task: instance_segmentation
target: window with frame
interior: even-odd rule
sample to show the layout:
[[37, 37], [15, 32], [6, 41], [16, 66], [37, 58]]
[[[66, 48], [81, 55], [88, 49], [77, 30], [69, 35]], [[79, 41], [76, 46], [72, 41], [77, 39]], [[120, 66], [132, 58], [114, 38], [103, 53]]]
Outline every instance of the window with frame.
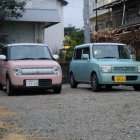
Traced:
[[83, 54], [88, 54], [90, 59], [90, 48], [89, 47], [85, 47], [84, 49], [83, 47]]
[[77, 49], [75, 50], [74, 59], [76, 60], [80, 60], [81, 58], [82, 53], [82, 49]]

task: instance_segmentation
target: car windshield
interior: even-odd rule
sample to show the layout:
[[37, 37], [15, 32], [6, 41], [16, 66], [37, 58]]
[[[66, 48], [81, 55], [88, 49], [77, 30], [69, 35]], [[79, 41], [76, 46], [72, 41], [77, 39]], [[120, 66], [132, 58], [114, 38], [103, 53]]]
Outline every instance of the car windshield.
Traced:
[[93, 48], [93, 57], [98, 59], [102, 59], [106, 58], [105, 59], [109, 58], [122, 59], [130, 59], [130, 55], [128, 50], [126, 46], [124, 45], [94, 45]]
[[49, 51], [47, 46], [35, 45], [15, 45], [17, 46], [12, 46], [10, 52], [10, 59], [13, 60], [19, 60], [34, 59], [51, 59], [51, 56], [50, 51]]

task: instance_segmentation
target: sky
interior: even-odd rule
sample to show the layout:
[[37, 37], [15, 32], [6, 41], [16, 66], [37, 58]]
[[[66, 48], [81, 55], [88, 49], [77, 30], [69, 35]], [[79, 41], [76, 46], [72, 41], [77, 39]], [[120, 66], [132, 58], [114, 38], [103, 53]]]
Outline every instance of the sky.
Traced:
[[75, 26], [77, 28], [82, 28], [84, 26], [83, 19], [83, 1], [85, 0], [65, 0], [68, 1], [69, 4], [68, 5], [64, 7], [64, 27], [73, 26]]

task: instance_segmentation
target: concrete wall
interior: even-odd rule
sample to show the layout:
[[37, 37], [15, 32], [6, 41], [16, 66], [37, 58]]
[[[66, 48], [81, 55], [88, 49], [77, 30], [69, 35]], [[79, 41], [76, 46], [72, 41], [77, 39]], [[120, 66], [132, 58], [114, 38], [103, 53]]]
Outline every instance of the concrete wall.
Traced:
[[17, 43], [24, 42], [33, 42], [35, 41], [34, 34], [34, 25], [32, 24], [26, 23], [12, 22], [14, 23], [8, 22], [6, 23], [2, 26], [0, 30], [1, 30], [0, 35], [7, 35], [8, 37], [8, 42], [6, 43], [14, 43], [19, 42]]
[[28, 0], [26, 6], [26, 8], [30, 8], [41, 9], [57, 9], [57, 5], [55, 4], [57, 4], [57, 0]]
[[61, 22], [48, 28], [46, 28], [45, 33], [44, 41], [46, 45], [47, 43], [50, 48], [52, 52], [56, 52], [57, 51], [61, 48], [63, 48], [64, 34], [64, 28], [63, 13], [63, 8], [60, 2], [57, 1], [56, 4], [56, 6], [58, 10], [61, 21]]
[[57, 51], [61, 48], [63, 48], [64, 32], [63, 14], [63, 8], [61, 3], [56, 0], [29, 0], [26, 6], [26, 8], [44, 9], [56, 9], [58, 10], [61, 21], [61, 22], [55, 25], [49, 27], [45, 29], [44, 40], [43, 42], [48, 45], [52, 52], [56, 52]]
[[6, 44], [9, 43], [21, 43], [25, 42], [26, 44], [26, 42], [31, 43], [44, 41], [42, 40], [44, 37], [44, 30], [42, 30], [42, 24], [38, 23], [21, 22], [5, 22], [5, 24], [3, 24], [0, 28], [0, 36], [7, 36], [8, 39], [7, 40]]
[[58, 10], [61, 21], [61, 22], [55, 25], [49, 27], [45, 29], [44, 28], [42, 23], [38, 23], [24, 22], [11, 22], [4, 24], [4, 25], [1, 30], [0, 35], [3, 35], [8, 36], [8, 42], [6, 43], [21, 42], [39, 42], [44, 43], [48, 45], [52, 52], [59, 52], [57, 51], [61, 48], [63, 48], [64, 33], [63, 16], [63, 7], [61, 3], [56, 0], [28, 0], [27, 4], [25, 7], [25, 8], [36, 9], [56, 9]]

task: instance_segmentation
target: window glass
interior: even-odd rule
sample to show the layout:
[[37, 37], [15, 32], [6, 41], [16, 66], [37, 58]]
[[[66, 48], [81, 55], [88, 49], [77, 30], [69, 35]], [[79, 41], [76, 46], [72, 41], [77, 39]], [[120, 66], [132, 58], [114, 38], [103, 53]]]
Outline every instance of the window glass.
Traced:
[[83, 54], [88, 54], [90, 58], [90, 51], [89, 47], [87, 47], [83, 49]]
[[10, 58], [15, 60], [16, 59], [51, 59], [51, 56], [50, 51], [49, 51], [47, 46], [31, 45], [21, 45], [17, 46], [12, 46], [10, 52]]
[[75, 52], [74, 59], [77, 60], [81, 59], [82, 51], [82, 49], [76, 49]]
[[93, 57], [96, 58], [101, 59], [106, 58], [110, 58], [125, 59], [130, 59], [130, 55], [128, 50], [126, 46], [120, 45], [95, 45], [93, 49]]
[[130, 57], [129, 51], [128, 50], [126, 46], [123, 46], [123, 48], [120, 44], [120, 46], [118, 46], [119, 55], [120, 57], [118, 58], [123, 59], [129, 59]]
[[89, 54], [89, 47], [85, 48], [83, 50], [83, 54]]

